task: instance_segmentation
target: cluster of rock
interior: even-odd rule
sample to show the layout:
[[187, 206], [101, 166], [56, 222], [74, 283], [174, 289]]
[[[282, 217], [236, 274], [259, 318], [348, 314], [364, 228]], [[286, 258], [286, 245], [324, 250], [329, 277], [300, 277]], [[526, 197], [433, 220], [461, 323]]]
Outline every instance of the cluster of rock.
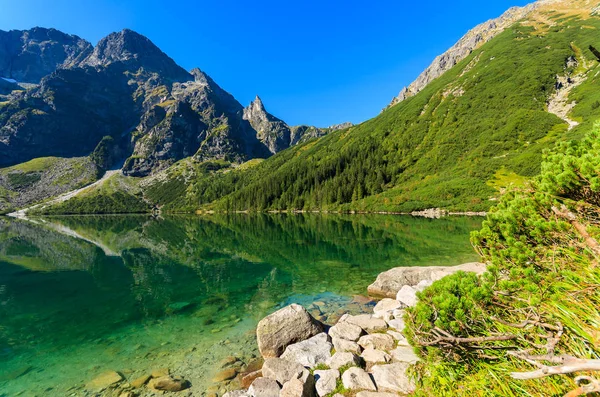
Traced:
[[417, 292], [431, 285], [433, 281], [459, 270], [481, 273], [486, 267], [478, 262], [454, 267], [396, 268], [381, 274], [369, 288], [369, 292], [385, 297], [376, 304], [372, 314], [344, 315], [329, 329], [311, 316], [301, 305], [293, 304], [279, 310], [260, 321], [256, 331], [259, 350], [265, 361], [261, 369], [247, 375], [241, 382], [246, 389], [229, 392], [223, 397], [322, 397], [330, 395], [339, 397], [344, 393], [351, 393], [361, 397], [389, 397], [394, 395], [412, 393], [415, 389], [415, 382], [407, 373], [410, 366], [419, 360], [403, 334], [404, 326], [404, 309], [417, 303]]
[[345, 315], [326, 332], [325, 326], [316, 320], [301, 306], [294, 304], [285, 307], [261, 320], [257, 329], [258, 348], [265, 359], [262, 369], [248, 376], [242, 383], [250, 386], [246, 389], [226, 393], [225, 397], [268, 397], [287, 396], [320, 397], [345, 390], [358, 392], [361, 397], [373, 397], [387, 393], [408, 393], [414, 390], [414, 383], [406, 374], [409, 365], [418, 360], [402, 334], [404, 324], [402, 318], [404, 305], [399, 302], [392, 304], [388, 301], [381, 301], [375, 308], [375, 314]]
[[141, 392], [156, 392], [160, 393], [167, 392], [176, 392], [184, 390], [190, 387], [190, 382], [179, 376], [172, 375], [168, 368], [156, 369], [150, 374], [144, 375], [127, 383], [124, 378], [119, 372], [113, 371], [109, 371], [100, 375], [91, 381], [86, 387], [86, 389], [100, 393], [104, 396], [133, 397], [139, 396]]
[[410, 213], [411, 216], [424, 217], [424, 218], [437, 219], [447, 216], [455, 215], [468, 216], [485, 216], [488, 214], [485, 212], [468, 211], [466, 212], [454, 212], [439, 208], [431, 208], [418, 211], [414, 211]]

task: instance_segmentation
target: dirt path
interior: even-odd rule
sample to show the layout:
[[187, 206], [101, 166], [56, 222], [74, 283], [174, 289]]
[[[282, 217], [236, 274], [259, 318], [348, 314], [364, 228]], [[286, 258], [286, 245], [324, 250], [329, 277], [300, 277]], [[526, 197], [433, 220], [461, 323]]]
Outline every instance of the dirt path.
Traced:
[[579, 122], [571, 119], [568, 115], [576, 105], [576, 101], [569, 101], [569, 96], [572, 90], [585, 81], [587, 75], [579, 74], [572, 77], [558, 77], [558, 83], [560, 86], [548, 101], [548, 112], [556, 115], [568, 123], [568, 131], [579, 125]]
[[40, 208], [44, 208], [50, 205], [61, 203], [70, 199], [78, 195], [84, 191], [93, 187], [98, 186], [102, 184], [111, 177], [116, 174], [121, 172], [121, 168], [117, 169], [106, 171], [106, 172], [102, 178], [93, 183], [82, 188], [77, 189], [63, 194], [51, 200], [38, 204], [7, 214], [9, 216], [22, 219], [27, 219], [27, 212], [33, 209]]

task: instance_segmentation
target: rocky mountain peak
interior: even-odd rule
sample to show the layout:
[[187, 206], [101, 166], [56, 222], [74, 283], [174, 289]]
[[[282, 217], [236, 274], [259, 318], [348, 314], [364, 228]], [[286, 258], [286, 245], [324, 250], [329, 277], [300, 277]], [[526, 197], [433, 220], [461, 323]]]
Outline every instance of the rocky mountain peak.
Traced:
[[178, 81], [184, 81], [191, 80], [192, 76], [179, 66], [167, 55], [162, 51], [150, 40], [146, 37], [136, 32], [129, 29], [123, 29], [122, 31], [112, 33], [100, 40], [92, 52], [81, 64], [81, 66], [105, 67], [115, 63], [122, 63], [133, 68], [144, 68], [146, 71], [158, 73], [168, 78]]
[[29, 30], [22, 30], [0, 31], [0, 77], [12, 79], [25, 83], [39, 83], [42, 78], [60, 68], [69, 67], [78, 63], [92, 51], [92, 45], [78, 36], [66, 34], [55, 29], [49, 29], [41, 27], [35, 27]]
[[250, 106], [260, 110], [265, 111], [264, 105], [261, 99], [257, 94], [255, 98], [253, 101], [252, 101]]

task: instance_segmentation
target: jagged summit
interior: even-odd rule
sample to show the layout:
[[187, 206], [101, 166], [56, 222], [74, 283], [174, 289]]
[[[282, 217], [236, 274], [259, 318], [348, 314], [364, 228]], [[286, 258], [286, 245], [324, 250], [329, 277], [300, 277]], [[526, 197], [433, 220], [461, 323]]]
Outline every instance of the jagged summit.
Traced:
[[77, 64], [84, 58], [92, 52], [93, 47], [89, 42], [77, 36], [67, 34], [52, 28], [35, 27], [28, 30], [22, 30], [0, 31], [0, 76], [26, 83], [39, 83], [42, 78], [60, 68], [67, 67]]
[[130, 66], [143, 68], [147, 71], [159, 73], [165, 77], [178, 81], [184, 81], [192, 79], [191, 75], [175, 63], [176, 62], [158, 48], [153, 42], [146, 37], [136, 32], [129, 29], [123, 29], [122, 31], [112, 33], [100, 40], [90, 55], [82, 62], [80, 66], [104, 67], [118, 62], [126, 64]]

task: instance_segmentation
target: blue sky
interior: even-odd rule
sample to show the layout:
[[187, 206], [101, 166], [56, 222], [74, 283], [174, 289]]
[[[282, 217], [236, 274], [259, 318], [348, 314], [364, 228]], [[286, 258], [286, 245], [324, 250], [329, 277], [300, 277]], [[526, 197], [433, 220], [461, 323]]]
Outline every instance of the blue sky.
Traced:
[[240, 1], [224, 0], [205, 1], [177, 0], [168, 1], [148, 0], [0, 0], [0, 30], [23, 29], [35, 26], [52, 27], [84, 38], [94, 43], [111, 32], [129, 28], [145, 35], [184, 68], [198, 67], [212, 76], [216, 82], [246, 106], [258, 93], [270, 112], [292, 125], [303, 124], [326, 126], [345, 121], [360, 122], [377, 115], [402, 88], [407, 85], [438, 55], [455, 43], [464, 33], [477, 24], [499, 15], [511, 6], [528, 4], [528, 0], [438, 0], [420, 1], [390, 0], [267, 0]]

